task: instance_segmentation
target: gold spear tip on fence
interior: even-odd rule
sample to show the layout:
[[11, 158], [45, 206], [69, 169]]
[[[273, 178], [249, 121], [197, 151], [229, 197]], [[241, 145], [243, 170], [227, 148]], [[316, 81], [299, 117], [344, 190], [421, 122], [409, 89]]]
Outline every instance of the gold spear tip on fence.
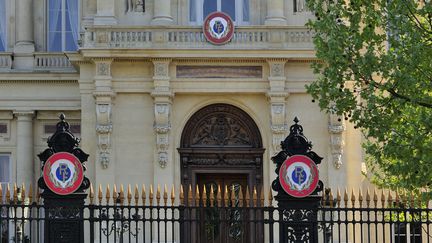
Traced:
[[384, 191], [385, 190], [381, 189], [381, 201], [382, 205], [381, 205], [383, 209], [385, 207], [385, 203], [386, 199], [385, 196]]
[[89, 194], [90, 204], [93, 204], [94, 196], [93, 185], [94, 184], [90, 183], [90, 193]]
[[200, 192], [198, 184], [197, 184], [195, 188], [195, 205], [198, 206], [199, 206], [200, 194]]
[[272, 188], [269, 189], [268, 198], [268, 206], [272, 206], [273, 197], [272, 192]]
[[8, 203], [9, 203], [11, 198], [10, 187], [9, 183], [7, 184], [6, 193], [6, 200], [5, 198], [7, 204]]
[[217, 206], [221, 207], [222, 205], [222, 193], [220, 183], [217, 188], [217, 203], [216, 207]]
[[246, 187], [246, 196], [245, 194], [246, 203], [247, 207], [250, 207], [250, 193], [248, 185]]
[[123, 205], [124, 201], [124, 187], [122, 183], [120, 186], [120, 195], [119, 193], [120, 204]]
[[344, 195], [344, 200], [343, 198], [345, 205], [345, 206], [349, 206], [347, 205], [348, 203], [348, 199], [349, 201], [348, 196], [348, 190], [349, 189], [345, 188]]
[[18, 200], [17, 193], [17, 187], [16, 183], [14, 183], [13, 198], [14, 205], [15, 203], [16, 205]]
[[164, 186], [163, 200], [164, 198], [164, 206], [167, 206], [168, 196], [168, 191], [166, 183]]
[[136, 184], [134, 189], [134, 193], [135, 205], [138, 205], [139, 199], [139, 189], [137, 184]]
[[202, 196], [203, 206], [206, 207], [207, 205], [207, 194], [206, 187], [207, 186], [203, 185], [203, 191]]
[[214, 195], [214, 189], [213, 184], [210, 184], [210, 197], [209, 195], [210, 203], [210, 207], [213, 207], [214, 205], [215, 200]]
[[21, 201], [21, 203], [24, 203], [25, 202], [26, 194], [25, 184], [23, 183], [22, 182], [21, 191], [21, 198], [19, 198], [17, 199]]
[[98, 200], [100, 205], [102, 202], [103, 197], [103, 193], [102, 190], [103, 192], [102, 186], [103, 185], [99, 184], [98, 191]]
[[173, 183], [171, 193], [171, 205], [174, 206], [175, 198], [175, 187]]
[[257, 193], [257, 189], [255, 185], [254, 184], [253, 191], [253, 207], [257, 207], [257, 198], [258, 200], [257, 196], [258, 197]]
[[141, 193], [142, 204], [145, 205], [146, 199], [146, 189], [144, 184], [142, 184], [142, 188]]
[[[106, 203], [109, 204], [110, 198], [110, 190], [109, 183], [106, 188], [106, 194], [105, 195], [106, 199]], [[114, 187], [115, 189], [115, 186]]]
[[113, 186], [113, 193], [112, 194], [113, 202], [116, 203], [117, 197], [118, 196], [117, 193], [117, 189], [115, 183]]
[[185, 204], [184, 197], [184, 189], [182, 183], [180, 186], [180, 190], [179, 195], [180, 203], [184, 205]]
[[128, 201], [128, 205], [130, 205], [132, 201], [132, 195], [131, 186], [132, 185], [128, 184], [127, 197]]
[[339, 187], [337, 189], [337, 203], [338, 207], [340, 207], [341, 199], [341, 193]]
[[193, 200], [192, 191], [192, 186], [193, 185], [189, 184], [188, 195], [188, 204], [191, 205], [192, 205]]
[[231, 199], [231, 205], [234, 206], [235, 204], [235, 187], [233, 184], [231, 187], [231, 191], [230, 195]]
[[33, 198], [34, 200], [33, 195], [33, 187], [31, 183], [29, 186], [28, 199], [29, 197], [29, 203], [33, 203]]

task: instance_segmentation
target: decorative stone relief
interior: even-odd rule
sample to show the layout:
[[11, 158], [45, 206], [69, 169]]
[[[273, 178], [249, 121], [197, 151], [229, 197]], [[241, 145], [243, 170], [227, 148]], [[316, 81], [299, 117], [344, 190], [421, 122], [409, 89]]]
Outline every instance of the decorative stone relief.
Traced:
[[342, 159], [344, 143], [343, 133], [346, 129], [343, 121], [340, 116], [338, 116], [334, 114], [330, 114], [329, 123], [329, 129], [331, 146], [332, 156], [332, 161], [336, 169], [338, 169], [342, 166], [343, 162]]
[[170, 104], [166, 103], [155, 103], [155, 122], [154, 129], [156, 133], [156, 145], [158, 161], [161, 167], [164, 168], [167, 166], [168, 160], [168, 153], [167, 153], [169, 146], [169, 132], [171, 128], [169, 117], [170, 117]]
[[96, 104], [96, 115], [97, 120], [96, 131], [98, 136], [99, 160], [101, 164], [104, 169], [108, 168], [110, 160], [110, 149], [111, 145], [110, 140], [110, 136], [112, 132], [111, 111], [111, 104], [108, 103]]
[[144, 6], [145, 6], [144, 0], [126, 0], [126, 11], [129, 12], [144, 12], [145, 10]]
[[271, 67], [270, 74], [273, 77], [280, 77], [284, 76], [284, 64], [282, 63], [273, 63], [269, 66]]
[[239, 120], [237, 120], [232, 117], [228, 117], [223, 114], [218, 114], [217, 116], [213, 116], [200, 122], [199, 127], [195, 134], [193, 136], [191, 145], [237, 145], [251, 145], [252, 143], [248, 131], [245, 130], [245, 125]]
[[272, 141], [273, 149], [275, 152], [280, 150], [280, 142], [283, 140], [288, 129], [287, 125], [285, 123], [285, 104], [283, 103], [275, 103], [271, 104], [271, 121]]
[[156, 62], [154, 65], [155, 70], [154, 71], [155, 76], [168, 76], [168, 69], [169, 63], [165, 62]]
[[102, 76], [106, 76], [110, 75], [110, 65], [107, 63], [97, 63], [97, 74]]

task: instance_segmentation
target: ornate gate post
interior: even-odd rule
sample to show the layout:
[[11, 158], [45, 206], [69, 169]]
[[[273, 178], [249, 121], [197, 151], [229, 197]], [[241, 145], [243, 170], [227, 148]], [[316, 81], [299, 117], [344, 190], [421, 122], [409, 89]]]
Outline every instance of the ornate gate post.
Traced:
[[38, 156], [42, 163], [42, 175], [38, 181], [38, 186], [44, 191], [40, 194], [44, 200], [45, 214], [45, 226], [44, 235], [45, 243], [55, 243], [59, 242], [66, 243], [80, 243], [84, 242], [84, 224], [83, 215], [84, 201], [87, 195], [84, 191], [90, 187], [90, 180], [84, 176], [85, 166], [83, 164], [87, 159], [89, 155], [84, 152], [78, 147], [79, 139], [74, 136], [70, 131], [68, 122], [64, 121], [65, 117], [62, 113], [60, 119], [56, 126], [56, 131], [48, 140], [48, 148]]
[[323, 184], [319, 179], [317, 165], [321, 163], [322, 158], [312, 151], [311, 152], [312, 145], [304, 135], [302, 126], [298, 124], [297, 116], [294, 120], [295, 124], [290, 127], [290, 133], [285, 140], [281, 142], [282, 151], [271, 158], [276, 165], [277, 178], [272, 183], [272, 189], [277, 192], [275, 198], [278, 202], [279, 213], [281, 220], [279, 232], [280, 232], [280, 242], [286, 243], [293, 242], [311, 243], [318, 242], [318, 222], [317, 213], [320, 205], [321, 197], [318, 192], [322, 191]]

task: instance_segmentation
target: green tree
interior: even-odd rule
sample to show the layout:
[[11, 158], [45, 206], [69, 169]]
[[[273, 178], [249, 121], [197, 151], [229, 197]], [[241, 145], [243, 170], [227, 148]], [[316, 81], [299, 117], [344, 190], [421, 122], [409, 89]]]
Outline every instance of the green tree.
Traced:
[[422, 2], [411, 0], [351, 0], [347, 1], [325, 0], [308, 0], [308, 7], [316, 16], [307, 24], [315, 33], [314, 41], [317, 59], [321, 60], [313, 65], [318, 77], [316, 81], [306, 87], [308, 91], [323, 110], [340, 115], [351, 122], [364, 133], [367, 141], [364, 145], [375, 183], [390, 188], [402, 188], [413, 190], [432, 187], [432, 34], [432, 5], [430, 1]]

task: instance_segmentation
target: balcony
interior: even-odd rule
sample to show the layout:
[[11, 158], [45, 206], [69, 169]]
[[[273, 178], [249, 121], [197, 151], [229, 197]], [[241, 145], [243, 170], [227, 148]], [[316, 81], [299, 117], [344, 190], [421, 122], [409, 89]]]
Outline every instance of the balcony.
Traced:
[[122, 49], [126, 48], [131, 49], [187, 49], [192, 50], [197, 49], [201, 50], [203, 49], [254, 50], [270, 49], [277, 50], [313, 50], [314, 48], [312, 39], [313, 35], [312, 31], [305, 27], [293, 27], [283, 26], [279, 27], [257, 26], [245, 26], [237, 27], [230, 43], [220, 46], [216, 46], [209, 43], [205, 38], [201, 27], [174, 27], [114, 27], [110, 28], [104, 27], [88, 27], [82, 37], [82, 49]]

